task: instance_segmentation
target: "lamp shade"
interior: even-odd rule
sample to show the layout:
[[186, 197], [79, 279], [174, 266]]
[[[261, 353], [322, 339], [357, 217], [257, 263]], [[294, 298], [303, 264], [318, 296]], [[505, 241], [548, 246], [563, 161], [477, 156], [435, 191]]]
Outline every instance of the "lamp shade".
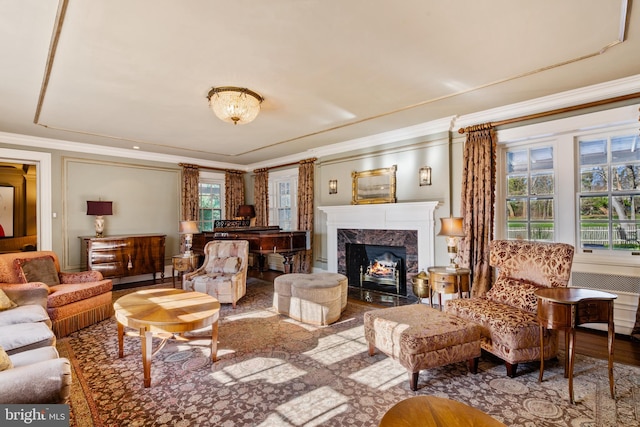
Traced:
[[199, 233], [199, 230], [196, 221], [180, 221], [179, 228], [179, 234], [195, 234]]
[[99, 216], [108, 215], [112, 215], [112, 201], [87, 201], [87, 215], [94, 215]]
[[238, 208], [236, 217], [248, 218], [253, 218], [256, 216], [255, 209], [253, 205], [240, 205]]
[[440, 218], [441, 224], [441, 229], [437, 236], [461, 237], [465, 237], [463, 229], [463, 217], [449, 217], [447, 218]]

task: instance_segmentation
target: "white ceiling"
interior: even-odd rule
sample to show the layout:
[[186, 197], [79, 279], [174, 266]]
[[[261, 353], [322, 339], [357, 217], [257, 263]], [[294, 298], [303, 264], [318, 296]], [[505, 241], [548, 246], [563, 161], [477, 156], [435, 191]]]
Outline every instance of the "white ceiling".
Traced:
[[[401, 0], [235, 0], [100, 0], [84, 1], [0, 0], [0, 131], [128, 149], [138, 145], [141, 150], [236, 165], [272, 162], [329, 145], [456, 115], [463, 115], [629, 76], [640, 74], [640, 8], [630, 6], [625, 26], [626, 0], [539, 0], [526, 2], [509, 0]], [[253, 123], [235, 126], [217, 119], [208, 107], [206, 95], [212, 86], [245, 86], [265, 96], [261, 112]]]

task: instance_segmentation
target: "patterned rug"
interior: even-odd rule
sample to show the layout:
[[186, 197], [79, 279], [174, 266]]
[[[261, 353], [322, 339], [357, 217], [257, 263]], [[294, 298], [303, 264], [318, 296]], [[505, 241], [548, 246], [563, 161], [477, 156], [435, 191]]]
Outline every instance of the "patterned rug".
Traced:
[[[380, 353], [370, 358], [363, 334], [363, 313], [375, 307], [351, 299], [346, 311], [338, 322], [326, 327], [316, 327], [297, 322], [275, 313], [271, 307], [272, 284], [252, 278], [248, 283], [248, 291], [235, 310], [226, 303], [221, 309], [218, 360], [213, 366], [210, 361], [210, 344], [205, 331], [195, 331], [191, 341], [171, 341], [152, 359], [152, 387], [143, 388], [140, 339], [125, 336], [125, 358], [118, 359], [116, 321], [112, 318], [59, 340], [60, 354], [71, 359], [74, 372], [71, 403], [71, 426], [315, 426], [376, 426], [385, 412], [397, 402], [415, 395], [433, 395], [457, 400], [479, 409], [509, 426], [640, 426], [640, 368], [615, 364], [616, 400], [610, 398], [606, 362], [577, 355], [574, 376], [575, 406], [568, 402], [568, 387], [560, 361], [545, 363], [545, 379], [539, 384], [537, 364], [520, 365], [516, 379], [507, 377], [504, 364], [483, 355], [476, 375], [468, 373], [465, 362], [421, 372], [417, 392], [410, 391], [407, 372], [397, 363]], [[124, 294], [129, 291], [117, 291], [114, 299]]]

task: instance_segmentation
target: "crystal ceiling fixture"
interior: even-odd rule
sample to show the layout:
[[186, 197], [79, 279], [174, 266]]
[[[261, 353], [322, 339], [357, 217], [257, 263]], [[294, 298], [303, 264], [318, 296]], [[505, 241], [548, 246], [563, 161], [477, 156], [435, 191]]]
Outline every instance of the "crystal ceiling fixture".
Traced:
[[255, 92], [249, 89], [229, 86], [223, 87], [212, 87], [207, 96], [210, 106], [217, 117], [226, 122], [237, 124], [245, 124], [254, 120], [257, 116], [260, 110], [260, 106], [264, 98]]

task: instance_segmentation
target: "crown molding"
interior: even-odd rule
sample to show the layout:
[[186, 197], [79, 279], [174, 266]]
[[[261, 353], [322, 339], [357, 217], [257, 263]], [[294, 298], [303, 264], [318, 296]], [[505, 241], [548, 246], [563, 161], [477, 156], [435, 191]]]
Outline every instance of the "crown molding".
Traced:
[[555, 94], [522, 102], [461, 116], [456, 119], [452, 131], [472, 125], [498, 121], [552, 110], [620, 96], [640, 91], [640, 74], [633, 76]]

